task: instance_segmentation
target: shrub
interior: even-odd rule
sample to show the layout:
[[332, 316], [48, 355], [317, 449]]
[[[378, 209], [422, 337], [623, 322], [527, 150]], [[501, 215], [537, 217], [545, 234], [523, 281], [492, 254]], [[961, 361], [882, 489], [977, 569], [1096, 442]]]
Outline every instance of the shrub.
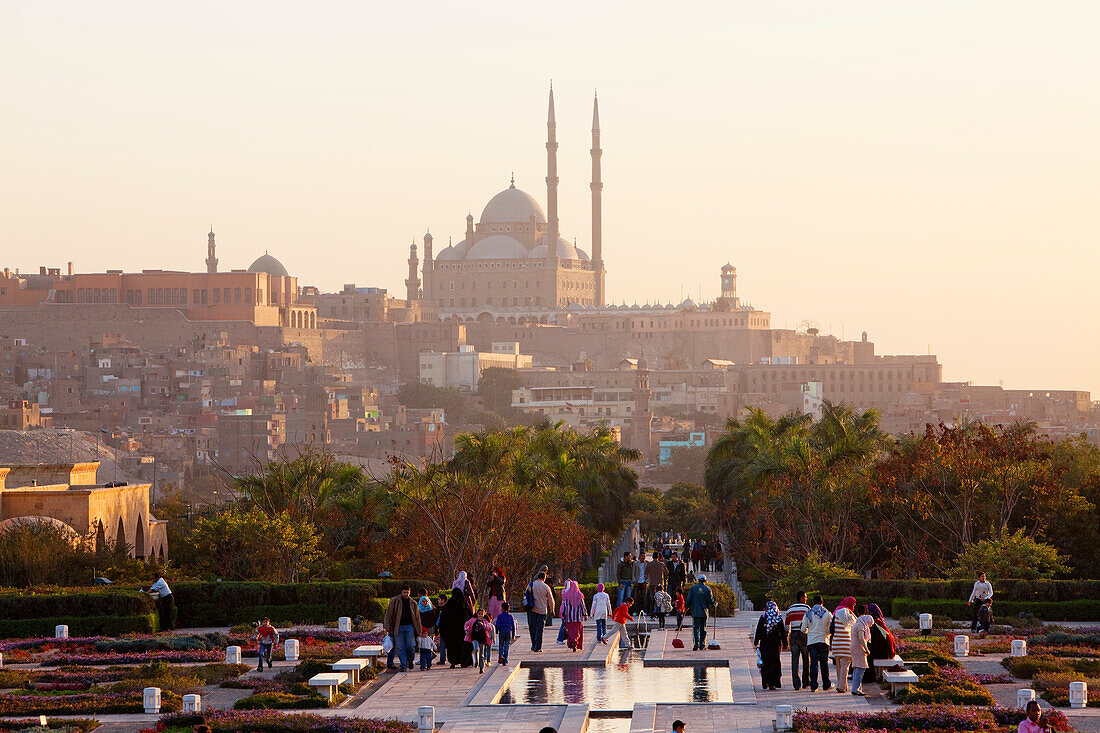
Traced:
[[967, 545], [957, 557], [951, 571], [952, 578], [968, 579], [974, 576], [975, 567], [986, 571], [990, 578], [997, 579], [1009, 577], [1022, 578], [1026, 580], [1047, 579], [1070, 570], [1054, 546], [1034, 540], [1026, 534], [1022, 528], [1013, 533], [1003, 526], [998, 536]]
[[[973, 579], [959, 580], [931, 580], [857, 579], [829, 578], [822, 582], [821, 592], [842, 597], [850, 595], [861, 601], [870, 598], [950, 599], [966, 601], [972, 589]], [[995, 605], [1002, 600], [1037, 601], [1051, 602], [1088, 599], [1100, 600], [1100, 580], [1031, 580], [1017, 589], [1017, 578], [1006, 577], [995, 582]], [[746, 582], [743, 577], [742, 584], [750, 594], [762, 592], [762, 585]], [[1026, 597], [1017, 597], [1017, 593], [1022, 593], [1026, 590], [1031, 594]]]
[[923, 676], [907, 690], [899, 691], [898, 698], [903, 704], [926, 704], [930, 703], [945, 704], [992, 706], [995, 702], [991, 694], [981, 686], [959, 671], [949, 672], [933, 666], [931, 672]]
[[811, 595], [815, 592], [823, 592], [827, 589], [831, 592], [835, 592], [832, 588], [826, 586], [826, 580], [842, 579], [847, 580], [858, 578], [858, 574], [847, 567], [823, 560], [819, 555], [813, 553], [803, 559], [779, 565], [776, 569], [778, 576], [773, 587], [767, 596], [784, 607], [795, 602], [797, 593], [803, 591]]
[[[1078, 681], [1084, 681], [1090, 689], [1100, 689], [1100, 678], [1090, 677], [1071, 671], [1062, 672], [1042, 671], [1036, 674], [1031, 685], [1039, 692], [1041, 697], [1057, 707], [1068, 707], [1069, 682]], [[1100, 707], [1100, 700], [1090, 695], [1089, 707]]]
[[329, 707], [330, 703], [327, 698], [316, 695], [305, 696], [293, 695], [282, 692], [261, 692], [237, 701], [233, 706], [234, 710], [302, 709], [308, 709]]
[[[46, 730], [57, 730], [66, 733], [83, 733], [99, 728], [100, 722], [93, 719], [71, 718], [70, 719], [48, 720], [46, 726]], [[1, 720], [0, 725], [0, 731], [17, 731], [36, 730], [42, 728], [38, 720]]]
[[78, 617], [66, 616], [13, 619], [0, 620], [0, 638], [27, 638], [45, 636], [53, 636], [56, 625], [64, 624], [69, 625], [71, 630], [82, 635], [117, 635], [133, 633], [152, 633], [158, 631], [158, 617], [154, 612], [135, 616], [90, 616]]
[[1037, 674], [1043, 672], [1070, 672], [1072, 668], [1067, 660], [1045, 655], [1031, 655], [1023, 657], [1007, 657], [1002, 660], [1001, 664], [1007, 671], [1015, 677], [1023, 679], [1032, 679]]
[[200, 714], [175, 714], [162, 717], [157, 729], [189, 729], [196, 725], [205, 724], [215, 733], [308, 733], [314, 731], [323, 731], [327, 733], [415, 733], [416, 728], [414, 724], [393, 720], [350, 718], [331, 718], [308, 714], [292, 715], [270, 711], [243, 712], [239, 711], [205, 711]]
[[229, 642], [229, 638], [223, 634], [215, 633], [203, 634], [160, 636], [149, 636], [137, 638], [107, 639], [96, 641], [94, 647], [97, 652], [136, 653], [154, 651], [202, 651], [224, 648]]
[[[30, 715], [69, 715], [125, 713], [144, 713], [142, 695], [107, 692], [95, 692], [64, 695], [18, 695], [12, 694], [0, 696], [0, 715], [7, 716]], [[171, 711], [181, 708], [181, 697], [170, 692], [162, 693], [162, 708]]]
[[20, 619], [35, 616], [47, 617], [60, 616], [122, 616], [141, 615], [155, 611], [155, 604], [149, 595], [137, 591], [111, 588], [102, 590], [55, 589], [0, 592], [0, 619]]
[[1004, 731], [1009, 725], [1014, 729], [1024, 717], [1024, 710], [999, 708], [987, 709], [964, 708], [959, 706], [934, 704], [930, 705], [908, 705], [863, 713], [851, 712], [819, 712], [797, 711], [794, 716], [794, 730], [803, 733], [821, 733], [837, 731], [875, 731], [879, 733], [899, 731], [924, 731], [928, 733], [946, 731]]
[[[1100, 600], [1086, 599], [1059, 602], [998, 600], [995, 598], [993, 606], [995, 615], [999, 621], [1024, 614], [1050, 620], [1062, 620], [1085, 621], [1100, 619]], [[901, 618], [915, 614], [927, 612], [959, 620], [969, 620], [972, 616], [972, 612], [964, 599], [933, 599], [917, 600], [906, 597], [895, 597], [890, 605], [890, 615], [895, 618]]]

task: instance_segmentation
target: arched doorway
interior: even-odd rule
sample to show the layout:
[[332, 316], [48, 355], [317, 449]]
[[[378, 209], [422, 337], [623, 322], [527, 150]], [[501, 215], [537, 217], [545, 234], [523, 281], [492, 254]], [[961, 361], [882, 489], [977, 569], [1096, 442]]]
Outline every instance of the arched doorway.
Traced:
[[106, 545], [105, 530], [102, 521], [98, 520], [96, 523], [95, 542], [95, 549], [97, 553], [103, 551]]
[[145, 537], [144, 522], [139, 515], [135, 535], [134, 554], [136, 558], [144, 559], [146, 554], [145, 549]]
[[115, 541], [116, 545], [116, 551], [123, 551], [127, 548], [128, 544], [126, 540], [126, 535], [123, 520], [120, 516], [118, 524]]

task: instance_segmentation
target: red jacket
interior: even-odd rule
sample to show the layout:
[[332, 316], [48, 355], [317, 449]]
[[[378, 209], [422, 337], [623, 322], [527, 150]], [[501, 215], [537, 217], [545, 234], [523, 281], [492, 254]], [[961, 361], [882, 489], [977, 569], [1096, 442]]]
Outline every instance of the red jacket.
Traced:
[[623, 624], [627, 621], [633, 619], [629, 612], [629, 605], [625, 602], [613, 611], [612, 618], [616, 623]]

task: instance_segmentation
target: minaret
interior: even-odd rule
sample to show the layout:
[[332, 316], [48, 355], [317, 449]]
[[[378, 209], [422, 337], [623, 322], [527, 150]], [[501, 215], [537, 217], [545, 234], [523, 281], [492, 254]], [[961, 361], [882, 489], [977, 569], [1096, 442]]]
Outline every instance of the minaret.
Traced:
[[208, 275], [217, 273], [218, 260], [215, 254], [215, 236], [211, 224], [211, 229], [208, 235], [208, 256], [205, 261]]
[[648, 372], [648, 364], [643, 351], [637, 364], [635, 391], [633, 391], [634, 409], [632, 417], [633, 448], [642, 452], [644, 457], [648, 456], [652, 447], [652, 430], [651, 426], [652, 416], [651, 400], [653, 395]]
[[424, 259], [422, 272], [423, 290], [425, 297], [431, 298], [431, 289], [433, 269], [433, 237], [427, 230], [423, 238], [424, 250]]
[[592, 147], [590, 152], [592, 160], [592, 176], [591, 187], [592, 264], [595, 280], [595, 304], [599, 307], [605, 305], [605, 274], [602, 253], [602, 185], [601, 164], [602, 150], [600, 146], [600, 132], [598, 106], [598, 99], [594, 93], [592, 128]]
[[466, 233], [465, 237], [467, 249], [473, 244], [473, 237], [475, 232], [474, 227], [474, 219], [471, 212], [467, 214], [466, 221]]
[[556, 139], [556, 126], [553, 91], [551, 81], [549, 97], [548, 120], [547, 124], [548, 134], [546, 146], [547, 152], [547, 175], [546, 180], [547, 188], [548, 226], [547, 240], [551, 255], [556, 259], [557, 247], [557, 239], [559, 235], [558, 204], [557, 150], [558, 146]]
[[417, 248], [414, 240], [410, 248], [410, 256], [408, 261], [409, 267], [409, 276], [405, 282], [407, 290], [407, 300], [411, 302], [419, 299], [420, 281], [417, 275], [418, 260], [417, 255]]

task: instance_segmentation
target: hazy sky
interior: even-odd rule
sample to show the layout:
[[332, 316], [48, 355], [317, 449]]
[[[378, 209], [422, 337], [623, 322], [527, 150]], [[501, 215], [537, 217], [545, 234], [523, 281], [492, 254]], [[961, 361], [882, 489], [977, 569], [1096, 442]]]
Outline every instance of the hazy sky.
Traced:
[[934, 2], [500, 3], [56, 2], [0, 0], [0, 264], [27, 270], [73, 260], [78, 271], [153, 268], [202, 270], [208, 224], [214, 222], [222, 268], [245, 267], [266, 248], [305, 283], [332, 290], [349, 281], [402, 293], [409, 243], [429, 226], [440, 248], [515, 174], [517, 184], [544, 202], [546, 90], [553, 77], [557, 104], [562, 232], [589, 250], [589, 128], [593, 87], [599, 87], [604, 155], [604, 246], [610, 298], [629, 302], [717, 296], [719, 267], [728, 261], [738, 267], [740, 295], [790, 328], [808, 319], [850, 339], [866, 329], [881, 353], [937, 353], [947, 379], [1018, 387], [1088, 389], [1100, 397], [1100, 337], [1096, 336], [1100, 252], [1100, 2]]

